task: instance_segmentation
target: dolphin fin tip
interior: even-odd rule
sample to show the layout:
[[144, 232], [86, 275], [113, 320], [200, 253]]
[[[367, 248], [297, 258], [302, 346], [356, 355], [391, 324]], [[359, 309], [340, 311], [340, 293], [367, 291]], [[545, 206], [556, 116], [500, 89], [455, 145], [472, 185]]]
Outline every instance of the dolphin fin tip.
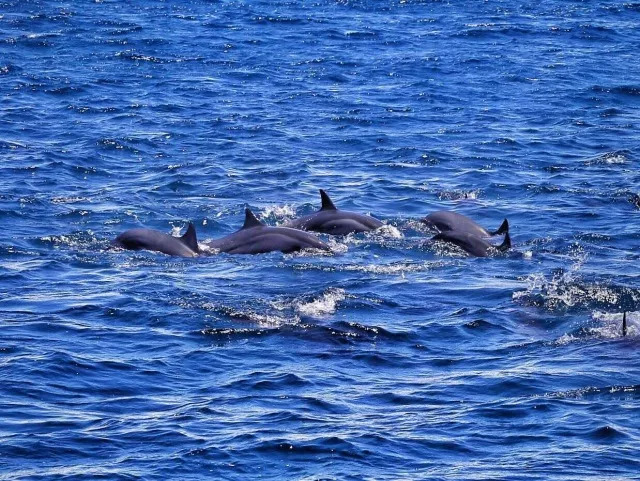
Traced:
[[242, 229], [245, 229], [262, 225], [264, 225], [265, 224], [258, 220], [251, 210], [247, 207], [246, 209], [245, 207], [245, 220]]
[[326, 192], [322, 189], [320, 189], [321, 200], [322, 202], [321, 210], [337, 210], [337, 209], [332, 201]]
[[509, 232], [509, 223], [507, 219], [505, 218], [503, 222], [500, 226], [496, 231], [489, 233], [492, 235], [497, 235], [508, 234]]

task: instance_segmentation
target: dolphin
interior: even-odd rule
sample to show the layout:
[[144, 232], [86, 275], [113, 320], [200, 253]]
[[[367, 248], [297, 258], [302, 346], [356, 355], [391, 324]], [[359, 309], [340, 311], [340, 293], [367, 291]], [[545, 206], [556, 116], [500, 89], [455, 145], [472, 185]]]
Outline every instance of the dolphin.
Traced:
[[335, 235], [345, 235], [354, 232], [363, 232], [373, 230], [383, 225], [379, 220], [369, 216], [337, 209], [325, 191], [320, 189], [322, 205], [320, 210], [314, 213], [291, 221], [285, 224], [286, 227]]
[[471, 234], [480, 237], [490, 237], [496, 235], [504, 234], [509, 232], [509, 224], [506, 218], [496, 231], [489, 231], [464, 215], [455, 212], [447, 211], [437, 211], [423, 218], [422, 222], [442, 233], [452, 231]]
[[126, 231], [118, 236], [112, 243], [114, 246], [132, 250], [139, 250], [143, 249], [160, 252], [170, 255], [174, 255], [184, 257], [194, 257], [198, 255], [199, 251], [195, 228], [192, 223], [189, 223], [186, 233], [181, 237], [175, 237], [155, 230], [143, 228], [137, 228]]
[[259, 221], [248, 207], [245, 211], [245, 219], [243, 227], [234, 233], [222, 238], [202, 243], [209, 247], [230, 254], [255, 254], [276, 251], [287, 253], [298, 251], [302, 249], [311, 248], [330, 250], [328, 246], [319, 240], [315, 235], [292, 228], [286, 227], [271, 227]]
[[503, 252], [511, 248], [511, 240], [508, 232], [506, 232], [504, 240], [502, 244], [498, 246], [494, 246], [488, 242], [484, 238], [477, 235], [466, 232], [454, 231], [442, 232], [434, 236], [431, 240], [448, 242], [456, 245], [471, 255], [478, 257], [486, 257], [497, 250]]

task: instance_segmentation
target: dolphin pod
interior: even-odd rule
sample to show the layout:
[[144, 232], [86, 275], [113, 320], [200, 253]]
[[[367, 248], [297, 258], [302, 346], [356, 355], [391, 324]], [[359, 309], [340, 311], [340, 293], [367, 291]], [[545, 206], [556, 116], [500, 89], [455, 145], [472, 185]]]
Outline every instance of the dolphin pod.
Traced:
[[[242, 228], [234, 233], [219, 239], [202, 243], [208, 247], [228, 254], [255, 254], [276, 251], [288, 253], [310, 248], [329, 250], [329, 247], [312, 234], [292, 228], [268, 226], [258, 220], [248, 207], [245, 211], [245, 220]], [[193, 224], [189, 223], [187, 232], [181, 237], [174, 237], [151, 229], [137, 228], [126, 231], [118, 236], [113, 242], [114, 246], [132, 250], [144, 249], [182, 257], [194, 257], [200, 253]]]
[[[320, 210], [314, 213], [291, 221], [281, 227], [269, 226], [258, 220], [249, 208], [245, 209], [245, 220], [243, 226], [237, 231], [225, 237], [202, 243], [209, 248], [221, 252], [232, 254], [254, 254], [278, 251], [288, 253], [311, 248], [328, 251], [329, 247], [314, 235], [304, 231], [312, 231], [333, 235], [342, 235], [373, 230], [383, 225], [381, 221], [369, 216], [337, 209], [325, 191], [320, 189], [322, 205]], [[454, 244], [473, 256], [486, 257], [496, 252], [503, 252], [511, 248], [508, 220], [506, 218], [497, 230], [490, 231], [462, 214], [449, 211], [436, 211], [420, 220], [430, 228], [438, 231], [432, 240]], [[189, 223], [185, 234], [180, 237], [175, 237], [152, 229], [140, 228], [130, 229], [117, 236], [112, 243], [116, 247], [132, 250], [149, 250], [182, 257], [194, 257], [201, 254], [194, 225]], [[621, 335], [628, 336], [627, 312], [623, 311]], [[488, 242], [487, 238], [503, 234], [505, 240], [499, 245], [494, 245]]]
[[[333, 235], [343, 235], [374, 230], [382, 226], [382, 222], [370, 216], [338, 209], [324, 190], [320, 189], [322, 206], [318, 212], [292, 220], [281, 227], [273, 227], [260, 222], [249, 209], [245, 209], [245, 220], [243, 226], [237, 231], [227, 236], [202, 243], [209, 248], [221, 252], [232, 254], [256, 254], [277, 251], [288, 253], [311, 248], [328, 251], [329, 247], [314, 235], [306, 231], [310, 231]], [[471, 255], [478, 257], [486, 257], [497, 251], [507, 251], [511, 246], [509, 231], [509, 225], [506, 218], [497, 231], [488, 231], [469, 218], [458, 213], [446, 211], [437, 211], [421, 220], [430, 227], [439, 231], [431, 240], [448, 242], [458, 246]], [[113, 242], [113, 246], [134, 250], [144, 249], [184, 257], [193, 257], [201, 254], [198, 244], [194, 226], [190, 222], [186, 233], [181, 237], [174, 237], [155, 230], [139, 228], [129, 230], [119, 235]], [[490, 236], [505, 234], [503, 244], [496, 246], [491, 244], [485, 239]]]

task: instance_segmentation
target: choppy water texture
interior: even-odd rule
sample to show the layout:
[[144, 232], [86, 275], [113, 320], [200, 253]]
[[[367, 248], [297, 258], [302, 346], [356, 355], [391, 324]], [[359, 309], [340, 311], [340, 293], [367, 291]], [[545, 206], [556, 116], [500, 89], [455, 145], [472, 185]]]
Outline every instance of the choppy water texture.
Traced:
[[[0, 480], [154, 479], [631, 479], [640, 471], [640, 331], [638, 158], [640, 90], [640, 3], [587, 1], [387, 2], [31, 1], [0, 1], [0, 228]], [[326, 189], [341, 208], [374, 214], [390, 226], [379, 232], [332, 240], [334, 254], [228, 256], [181, 259], [153, 253], [108, 250], [110, 240], [128, 228], [144, 226], [175, 234], [192, 219], [202, 240], [223, 236], [239, 228], [246, 205], [272, 226], [319, 207], [318, 187]], [[515, 246], [509, 254], [487, 259], [468, 258], [454, 249], [433, 245], [416, 219], [441, 208], [467, 214], [493, 230], [508, 216]], [[629, 336], [621, 338], [621, 311], [630, 310]]]

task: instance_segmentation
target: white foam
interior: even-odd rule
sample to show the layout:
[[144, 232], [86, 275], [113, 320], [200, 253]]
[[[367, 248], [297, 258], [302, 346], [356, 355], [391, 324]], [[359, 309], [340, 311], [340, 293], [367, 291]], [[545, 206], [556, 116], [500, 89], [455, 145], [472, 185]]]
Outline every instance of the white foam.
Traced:
[[370, 264], [368, 265], [354, 264], [338, 267], [337, 270], [346, 271], [361, 272], [377, 274], [396, 275], [404, 276], [405, 273], [419, 272], [422, 271], [431, 270], [435, 268], [441, 267], [446, 264], [441, 261], [427, 261], [423, 262], [415, 263], [400, 262], [388, 264]]
[[614, 152], [605, 153], [594, 158], [589, 159], [584, 163], [587, 165], [610, 164], [608, 165], [617, 164], [622, 164], [626, 163], [628, 159], [623, 152]]
[[212, 247], [207, 244], [201, 243], [199, 241], [198, 245], [200, 252], [204, 254], [212, 255], [216, 255], [220, 253], [220, 250]]
[[291, 205], [286, 204], [284, 205], [271, 205], [264, 208], [260, 218], [265, 218], [273, 216], [281, 220], [287, 220], [295, 216], [295, 208]]
[[[575, 342], [582, 342], [591, 339], [614, 339], [622, 337], [622, 324], [623, 314], [619, 312], [614, 312], [594, 311], [592, 314], [592, 320], [600, 321], [597, 325], [585, 326], [581, 331], [581, 335], [576, 335], [567, 333], [563, 335], [554, 342], [555, 345], [566, 345]], [[636, 336], [640, 335], [640, 329], [637, 325], [634, 319], [638, 313], [636, 312], [627, 312], [627, 336]]]
[[68, 197], [55, 197], [50, 200], [54, 204], [66, 204], [70, 203], [87, 202], [91, 202], [90, 198], [75, 196], [72, 196]]
[[328, 290], [318, 298], [309, 302], [300, 302], [295, 305], [296, 311], [304, 315], [312, 317], [325, 317], [336, 312], [338, 303], [345, 299], [347, 296], [344, 289], [336, 288]]
[[384, 237], [396, 238], [397, 239], [405, 237], [395, 226], [388, 224], [384, 224], [373, 232], [380, 235]]
[[[245, 311], [234, 310], [231, 314], [235, 317], [243, 319], [260, 327], [271, 328], [276, 328], [285, 325], [293, 325], [299, 323], [300, 319], [297, 315], [288, 316], [284, 315], [279, 315], [268, 313], [259, 313], [251, 310]], [[219, 307], [212, 303], [206, 303], [202, 304], [202, 308], [214, 311], [218, 311]]]

